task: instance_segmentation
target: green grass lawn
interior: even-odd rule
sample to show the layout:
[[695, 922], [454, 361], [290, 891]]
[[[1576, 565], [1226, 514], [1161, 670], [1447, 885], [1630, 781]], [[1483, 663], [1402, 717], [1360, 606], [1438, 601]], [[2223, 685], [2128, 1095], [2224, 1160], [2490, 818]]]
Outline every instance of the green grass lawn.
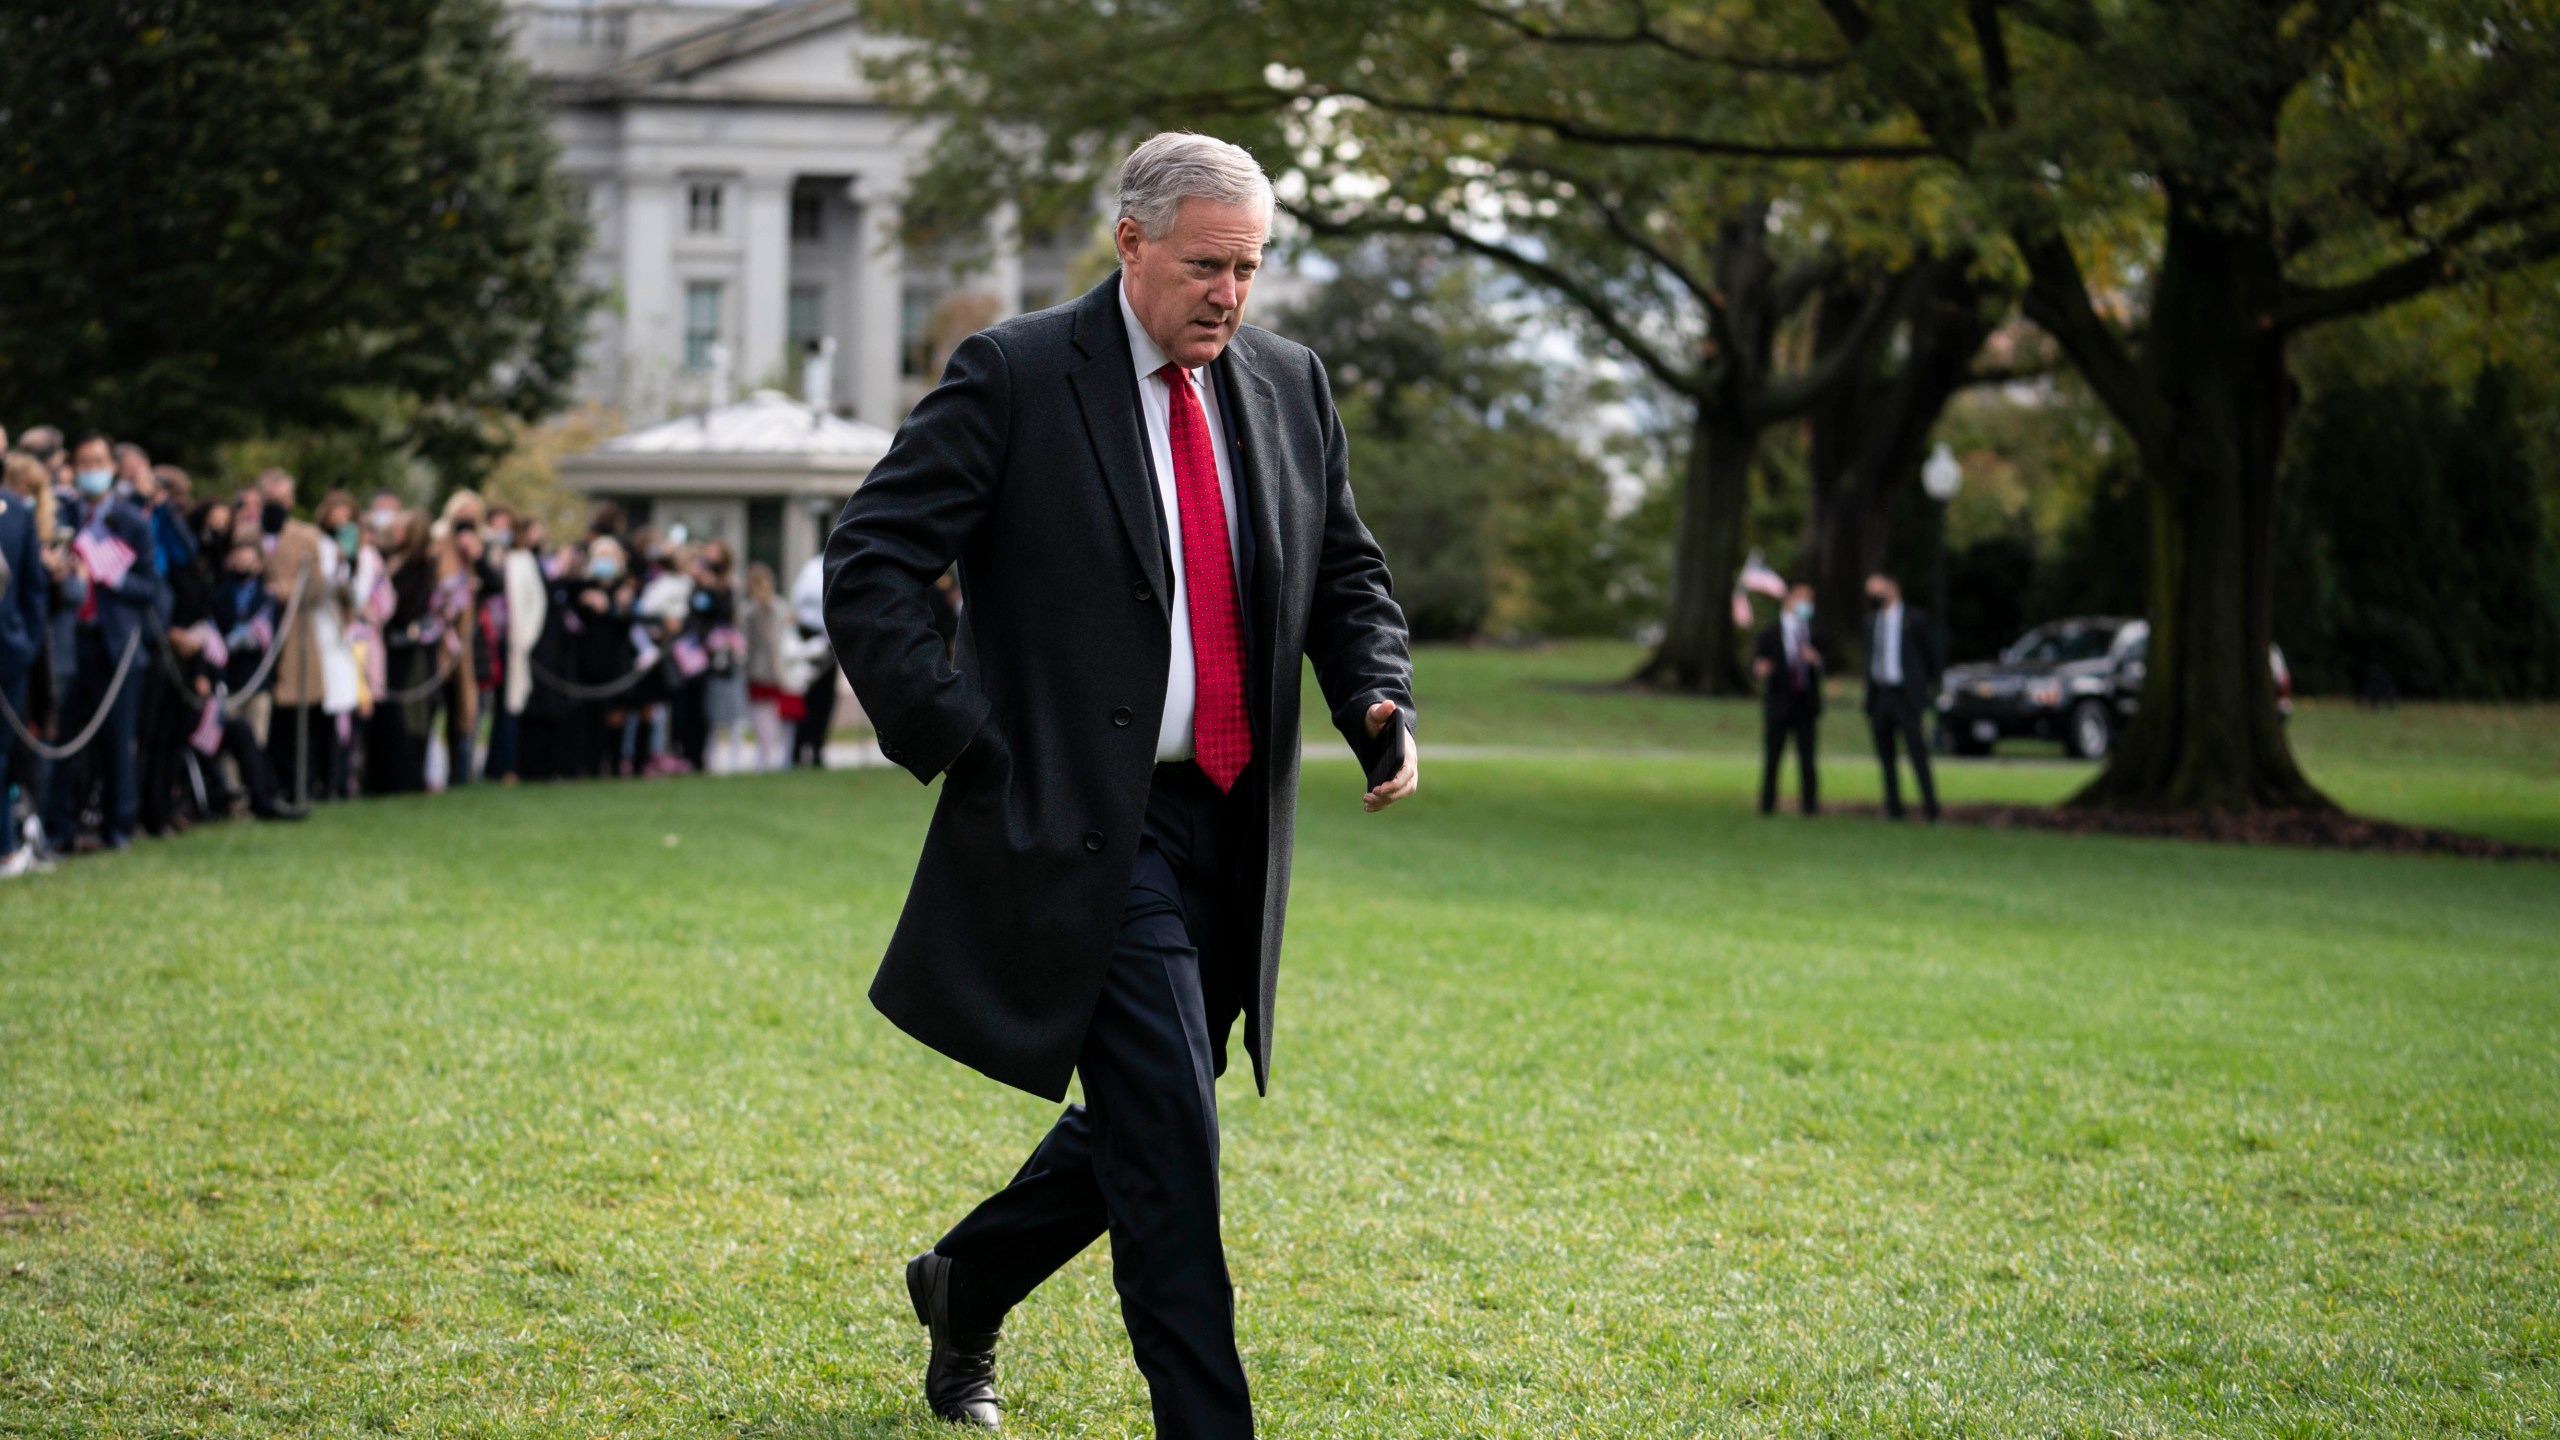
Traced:
[[[1246, 1357], [1271, 1436], [2530, 1436], [2560, 1431], [2560, 867], [2247, 849], [1752, 816], [1730, 706], [1553, 691], [1609, 657], [1578, 647], [1498, 664], [1473, 651], [1424, 656], [1426, 742], [1692, 751], [1669, 758], [1453, 758], [1429, 765], [1417, 804], [1363, 817], [1348, 765], [1311, 765], [1272, 1097], [1225, 1084], [1227, 1227]], [[206, 830], [0, 891], [0, 1435], [928, 1436], [898, 1265], [1017, 1163], [1052, 1114], [905, 1041], [861, 997], [901, 894], [931, 796], [900, 773], [878, 772], [463, 793], [330, 810], [305, 826]], [[2312, 709], [2298, 727], [2316, 776], [2357, 798], [2400, 776], [2414, 807], [2552, 834], [2549, 736], [2413, 707], [2381, 720]], [[1003, 1352], [1012, 1432], [1044, 1437], [1148, 1431], [1099, 1248], [1017, 1313]], [[1949, 768], [1957, 795], [2061, 793], [2080, 768], [2032, 761]], [[1873, 785], [1840, 739], [1837, 791]]]
[[[2303, 699], [2289, 730], [2299, 758], [2315, 781], [2351, 810], [2409, 823], [2458, 829], [2547, 846], [2560, 846], [2560, 705], [2406, 704], [2387, 711], [2362, 711], [2342, 698]], [[1618, 686], [1642, 657], [1634, 645], [1584, 641], [1529, 649], [1427, 647], [1416, 658], [1425, 755], [1434, 744], [1590, 752], [1672, 751], [1757, 758], [1762, 730], [1757, 702], [1630, 692]], [[2060, 744], [2015, 740], [1986, 761], [1941, 756], [1936, 765], [1948, 798], [1965, 801], [2048, 802], [2066, 798], [2094, 773], [2094, 765], [2066, 758]], [[1882, 791], [1855, 684], [1834, 682], [1820, 740], [1827, 797], [1874, 803]], [[1756, 787], [1756, 768], [1739, 781], [1746, 791]], [[1784, 793], [1794, 794], [1790, 757]]]

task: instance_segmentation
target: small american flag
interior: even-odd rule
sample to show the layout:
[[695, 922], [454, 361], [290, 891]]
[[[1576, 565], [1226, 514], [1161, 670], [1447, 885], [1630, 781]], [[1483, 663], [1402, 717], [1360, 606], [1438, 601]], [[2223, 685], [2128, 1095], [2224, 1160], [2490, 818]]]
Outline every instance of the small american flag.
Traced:
[[75, 538], [72, 548], [90, 581], [96, 586], [111, 589], [119, 585], [137, 558], [136, 552], [113, 534], [84, 528]]
[[188, 629], [199, 645], [202, 658], [211, 666], [218, 670], [229, 664], [229, 649], [222, 635], [210, 621], [200, 621]]
[[222, 698], [218, 693], [206, 700], [198, 723], [189, 736], [189, 744], [199, 755], [210, 758], [220, 750], [223, 737]]
[[1760, 551], [1755, 549], [1749, 555], [1738, 579], [1738, 588], [1744, 591], [1757, 593], [1780, 599], [1784, 598], [1787, 592], [1787, 585], [1783, 577], [1767, 566]]

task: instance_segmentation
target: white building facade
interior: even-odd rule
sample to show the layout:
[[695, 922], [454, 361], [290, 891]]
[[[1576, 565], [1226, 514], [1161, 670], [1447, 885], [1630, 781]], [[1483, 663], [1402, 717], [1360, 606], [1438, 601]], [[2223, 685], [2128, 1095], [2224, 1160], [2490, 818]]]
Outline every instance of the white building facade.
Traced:
[[929, 383], [950, 340], [992, 321], [1065, 298], [1069, 257], [1090, 238], [1023, 251], [1006, 216], [994, 225], [991, 263], [956, 281], [947, 264], [905, 256], [897, 242], [898, 200], [929, 137], [923, 127], [879, 101], [863, 69], [890, 46], [863, 29], [855, 0], [810, 0], [745, 8], [701, 0], [643, 3], [514, 0], [519, 48], [554, 87], [565, 171], [584, 188], [595, 235], [590, 275], [610, 297], [592, 335], [582, 389], [638, 425], [729, 400], [714, 384], [803, 390], [807, 359], [833, 340], [819, 402], [834, 413], [891, 429]]
[[[588, 276], [608, 297], [590, 329], [580, 397], [613, 407], [638, 439], [736, 428], [707, 423], [774, 408], [760, 392], [788, 392], [824, 419], [852, 421], [882, 441], [932, 382], [952, 343], [994, 320], [1065, 299], [1070, 260], [1092, 237], [1024, 250], [1001, 215], [988, 236], [992, 261], [961, 277], [937, 256], [909, 257], [898, 244], [898, 201], [930, 133], [878, 99], [863, 70], [889, 46], [863, 29], [855, 0], [805, 0], [757, 5], [711, 0], [509, 0], [519, 49], [553, 88], [565, 172], [583, 188], [595, 234]], [[563, 478], [585, 494], [622, 503], [634, 521], [726, 540], [788, 582], [878, 451], [849, 443], [827, 445], [798, 473], [782, 474], [770, 445], [731, 454], [707, 443], [605, 447], [592, 464], [564, 463]], [[810, 439], [843, 437], [826, 427], [799, 427]]]

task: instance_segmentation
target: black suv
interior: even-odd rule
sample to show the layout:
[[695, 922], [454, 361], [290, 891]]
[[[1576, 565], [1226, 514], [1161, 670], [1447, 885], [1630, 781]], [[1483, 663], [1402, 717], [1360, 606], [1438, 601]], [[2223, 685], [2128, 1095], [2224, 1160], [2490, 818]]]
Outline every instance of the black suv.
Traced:
[[[1986, 755], [1999, 740], [2027, 738], [2061, 741], [2070, 753], [2089, 759], [2105, 755], [2122, 726], [2137, 712], [2149, 637], [2147, 621], [2108, 617], [2076, 617], [2040, 624], [2007, 648], [1996, 662], [1952, 667], [1944, 674], [1937, 702], [1944, 742], [1959, 755]], [[2270, 648], [2280, 716], [2290, 717], [2292, 704], [2289, 670], [2280, 649]]]

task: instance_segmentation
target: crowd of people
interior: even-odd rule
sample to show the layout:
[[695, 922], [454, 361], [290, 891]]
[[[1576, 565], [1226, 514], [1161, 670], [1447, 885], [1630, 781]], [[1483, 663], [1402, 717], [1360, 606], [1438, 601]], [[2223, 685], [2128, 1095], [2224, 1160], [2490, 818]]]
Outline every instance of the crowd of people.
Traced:
[[188, 476], [132, 444], [38, 426], [0, 444], [0, 840], [0, 880], [49, 868], [55, 860], [246, 813], [268, 821], [302, 819], [316, 803], [500, 782], [820, 765], [837, 690], [821, 627], [819, 570], [812, 560], [784, 597], [766, 565], [744, 566], [726, 542], [630, 526], [618, 506], [597, 505], [585, 533], [553, 542], [539, 520], [459, 490], [430, 512], [387, 492], [362, 503], [338, 489], [298, 512], [294, 477], [272, 468], [239, 492], [198, 497]]

